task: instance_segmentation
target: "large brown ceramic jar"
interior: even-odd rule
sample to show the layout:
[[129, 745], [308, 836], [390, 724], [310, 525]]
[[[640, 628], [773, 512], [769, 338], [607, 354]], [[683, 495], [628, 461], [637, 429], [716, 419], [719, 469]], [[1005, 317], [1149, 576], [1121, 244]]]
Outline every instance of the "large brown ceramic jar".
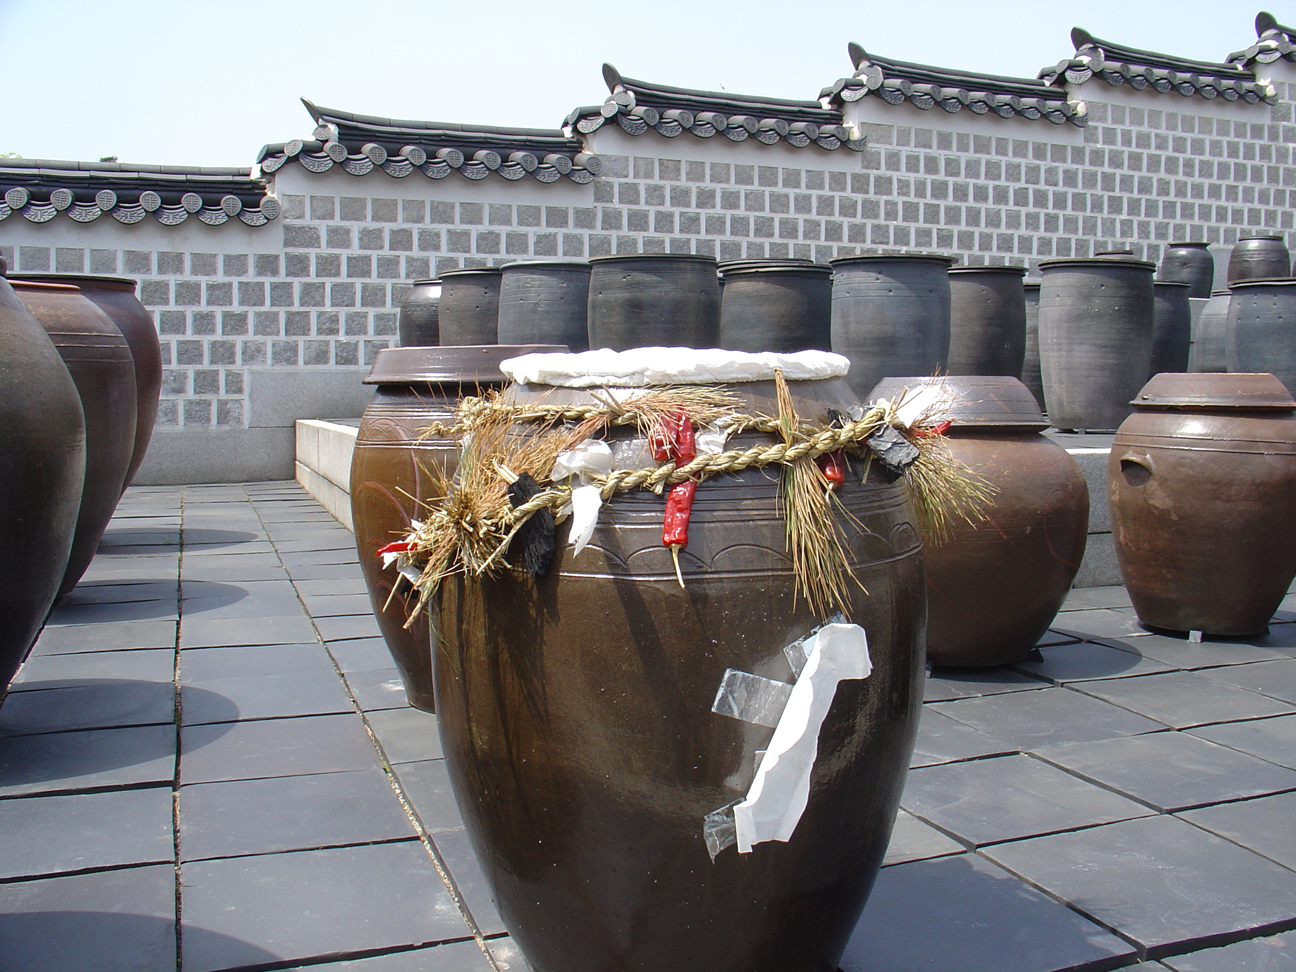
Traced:
[[85, 417], [86, 451], [85, 482], [72, 549], [59, 592], [60, 597], [74, 588], [89, 565], [121, 495], [135, 447], [137, 400], [135, 373], [130, 348], [117, 326], [73, 285], [14, 280], [14, 290], [52, 340], [78, 389]]
[[830, 350], [831, 285], [832, 269], [828, 266], [806, 262], [749, 260], [727, 263], [719, 267], [723, 284], [720, 319], [719, 347], [746, 352], [773, 352], [788, 353], [806, 350]]
[[1114, 440], [1108, 467], [1109, 500], [1117, 558], [1134, 608], [1143, 624], [1174, 630], [1234, 636], [1264, 632], [1296, 572], [1296, 403], [1280, 381], [1268, 374], [1162, 374], [1149, 381], [1136, 398], [1134, 413], [1123, 423]]
[[1282, 236], [1257, 234], [1240, 238], [1231, 251], [1227, 272], [1227, 281], [1229, 285], [1244, 280], [1277, 278], [1286, 277], [1290, 271], [1292, 263], [1290, 254]]
[[486, 346], [473, 347], [384, 349], [378, 352], [367, 383], [378, 387], [361, 420], [351, 465], [350, 496], [356, 545], [375, 617], [403, 680], [410, 705], [434, 712], [428, 615], [421, 612], [408, 630], [404, 627], [415, 601], [410, 583], [398, 579], [397, 566], [384, 568], [376, 550], [408, 533], [411, 520], [421, 518], [424, 503], [434, 502], [440, 495], [436, 475], [452, 476], [458, 463], [457, 443], [444, 435], [422, 436], [423, 430], [437, 422], [450, 423], [460, 397], [503, 384], [500, 361], [530, 351], [564, 351], [561, 346]]
[[[756, 470], [714, 478], [698, 486], [678, 586], [662, 536], [664, 500], [649, 491], [618, 494], [602, 508], [591, 544], [576, 558], [560, 524], [556, 560], [538, 579], [511, 571], [494, 580], [447, 579], [440, 599], [442, 647], [435, 654], [438, 722], [446, 763], [466, 825], [505, 925], [537, 972], [634, 969], [643, 972], [805, 972], [835, 969], [881, 863], [903, 785], [922, 694], [925, 605], [921, 547], [904, 486], [853, 462], [841, 500], [865, 529], [846, 524], [850, 559], [868, 593], [852, 588], [848, 616], [867, 632], [872, 675], [841, 682], [820, 734], [807, 805], [789, 842], [757, 843], [747, 855], [730, 846], [711, 859], [703, 835], [703, 817], [743, 799], [774, 730], [715, 714], [711, 708], [727, 668], [791, 682], [782, 648], [824, 621], [794, 595], [776, 475]], [[799, 416], [817, 425], [856, 399], [840, 379], [791, 383]], [[730, 385], [748, 406], [775, 413], [772, 382]], [[584, 392], [564, 389], [548, 401], [590, 401]], [[530, 387], [526, 399], [550, 390]]]
[[497, 267], [449, 269], [441, 273], [441, 293], [438, 305], [438, 330], [441, 346], [471, 346], [498, 343], [498, 324], [501, 269]]
[[1282, 381], [1288, 390], [1296, 394], [1296, 279], [1286, 278], [1274, 280], [1246, 280], [1231, 285], [1226, 332], [1226, 361], [1230, 372], [1254, 372], [1262, 368]]
[[1025, 268], [1009, 266], [955, 266], [948, 271], [951, 294], [950, 343], [947, 372], [953, 375], [1000, 375], [1020, 378], [1023, 371], [1026, 340], [1026, 313], [1024, 283]]
[[65, 574], [80, 507], [85, 467], [85, 427], [79, 393], [53, 343], [4, 279], [4, 261], [0, 258], [0, 485], [0, 651], [0, 695], [4, 692], [34, 640], [56, 596]]
[[1075, 578], [1086, 548], [1089, 507], [1088, 487], [1078, 464], [1065, 450], [1039, 433], [1049, 426], [1026, 386], [1009, 377], [951, 377], [938, 380], [930, 377], [886, 378], [869, 397], [893, 399], [906, 389], [912, 394], [926, 388], [945, 403], [933, 420], [949, 420], [948, 444], [952, 455], [996, 491], [985, 521], [972, 523], [957, 519], [946, 542], [926, 544], [924, 550], [928, 596], [928, 659], [935, 664], [974, 667], [1006, 664], [1026, 657], [1053, 621]]
[[1042, 278], [1039, 314], [1039, 336], [1042, 377], [1049, 421], [1059, 429], [1097, 431], [1114, 430], [1130, 412], [1130, 401], [1145, 381], [1151, 358], [1154, 312], [1153, 264], [1118, 255], [1047, 261], [1040, 263]]
[[156, 421], [162, 378], [162, 361], [160, 343], [153, 317], [136, 296], [138, 281], [130, 278], [88, 275], [22, 274], [19, 279], [71, 284], [75, 286], [114, 322], [130, 347], [135, 374], [137, 412], [135, 441], [123, 488], [130, 485], [144, 459]]
[[709, 348], [718, 346], [721, 304], [716, 260], [704, 255], [674, 254], [621, 254], [592, 258], [588, 312], [588, 346], [593, 349], [608, 348], [617, 351], [646, 346]]
[[857, 395], [863, 396], [884, 377], [891, 375], [932, 374], [946, 370], [950, 346], [951, 291], [948, 270], [955, 260], [947, 256], [923, 254], [849, 256], [830, 261], [834, 269], [831, 330], [832, 350], [852, 360], [847, 380]]

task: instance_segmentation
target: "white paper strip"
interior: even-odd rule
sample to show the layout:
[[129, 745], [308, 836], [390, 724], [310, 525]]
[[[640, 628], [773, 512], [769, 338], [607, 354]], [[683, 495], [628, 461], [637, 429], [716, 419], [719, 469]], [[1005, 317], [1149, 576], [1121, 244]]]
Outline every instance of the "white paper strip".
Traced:
[[504, 360], [500, 367], [504, 374], [521, 383], [537, 383], [571, 387], [642, 387], [661, 384], [705, 384], [773, 380], [775, 368], [781, 370], [787, 380], [813, 380], [844, 376], [850, 368], [849, 359], [829, 352], [807, 351], [792, 353], [750, 353], [713, 349], [646, 347], [617, 352], [604, 348], [574, 354], [535, 353]]
[[739, 853], [750, 853], [755, 844], [771, 840], [789, 841], [805, 809], [808, 799], [811, 773], [816, 758], [819, 731], [831, 705], [839, 680], [867, 678], [872, 670], [866, 634], [858, 624], [826, 624], [814, 637], [806, 664], [793, 688], [746, 799], [734, 807], [735, 826]]

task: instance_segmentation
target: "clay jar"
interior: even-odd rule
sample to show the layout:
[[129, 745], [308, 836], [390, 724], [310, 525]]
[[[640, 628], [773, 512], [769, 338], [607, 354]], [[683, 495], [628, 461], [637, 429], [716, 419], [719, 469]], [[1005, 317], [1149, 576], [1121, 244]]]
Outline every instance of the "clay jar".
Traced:
[[398, 321], [398, 339], [401, 347], [433, 347], [440, 344], [439, 309], [442, 287], [440, 279], [424, 279], [415, 281], [401, 303]]
[[[478, 347], [385, 349], [378, 352], [367, 383], [378, 387], [361, 420], [352, 458], [350, 492], [356, 546], [376, 620], [401, 675], [410, 705], [434, 712], [431, 678], [430, 640], [427, 613], [421, 612], [409, 630], [403, 628], [416, 600], [410, 584], [400, 579], [395, 565], [385, 569], [375, 551], [408, 533], [411, 520], [420, 518], [420, 502], [431, 502], [441, 495], [437, 475], [452, 476], [458, 461], [456, 441], [441, 435], [422, 437], [420, 432], [435, 422], [451, 423], [456, 404], [462, 396], [501, 385], [505, 380], [498, 367], [501, 360], [532, 351], [564, 351], [561, 346], [487, 346]], [[398, 593], [388, 600], [394, 586]]]
[[831, 288], [832, 268], [807, 262], [753, 261], [728, 262], [720, 267], [724, 287], [721, 305], [719, 346], [727, 349], [748, 352], [768, 351], [786, 353], [808, 350], [830, 350]]
[[1177, 242], [1170, 245], [1164, 253], [1158, 272], [1158, 280], [1188, 283], [1190, 287], [1189, 298], [1208, 298], [1211, 294], [1214, 277], [1214, 261], [1206, 242]]
[[4, 692], [34, 640], [58, 592], [65, 573], [81, 504], [85, 464], [85, 425], [78, 391], [54, 344], [4, 279], [4, 261], [0, 258], [0, 484], [0, 578], [4, 606], [0, 613], [0, 695]]
[[1274, 375], [1291, 391], [1296, 391], [1296, 279], [1287, 278], [1278, 280], [1246, 280], [1231, 285], [1226, 330], [1226, 361], [1230, 372], [1254, 372], [1261, 368]]
[[1115, 435], [1108, 466], [1109, 503], [1117, 558], [1134, 608], [1144, 625], [1232, 637], [1263, 632], [1296, 573], [1296, 404], [1283, 384], [1270, 374], [1160, 374], [1147, 383], [1136, 399], [1135, 410]]
[[14, 280], [13, 289], [52, 340], [78, 390], [84, 411], [86, 443], [85, 480], [72, 549], [59, 591], [60, 597], [73, 589], [89, 565], [121, 495], [135, 447], [137, 395], [133, 361], [129, 345], [113, 321], [72, 285]]
[[1053, 621], [1074, 580], [1086, 548], [1089, 500], [1086, 482], [1077, 462], [1060, 446], [1040, 434], [1048, 424], [1026, 386], [1010, 377], [887, 378], [874, 389], [869, 399], [894, 399], [907, 389], [911, 395], [925, 389], [944, 405], [932, 421], [949, 420], [948, 445], [954, 458], [966, 464], [973, 475], [996, 490], [985, 521], [972, 523], [957, 519], [947, 540], [937, 543], [927, 540], [924, 549], [928, 595], [928, 659], [935, 664], [965, 667], [1003, 665], [1026, 657]]
[[1292, 265], [1291, 257], [1281, 235], [1254, 235], [1240, 238], [1231, 251], [1227, 272], [1227, 281], [1230, 285], [1241, 280], [1280, 278], [1288, 276]]
[[1229, 371], [1227, 357], [1228, 331], [1228, 316], [1231, 294], [1230, 290], [1221, 290], [1212, 293], [1206, 305], [1202, 308], [1193, 331], [1189, 360], [1188, 371], [1199, 373], [1220, 373]]
[[954, 259], [938, 255], [913, 254], [909, 255], [872, 255], [840, 258], [830, 262], [834, 269], [831, 324], [832, 350], [852, 360], [847, 380], [857, 395], [864, 396], [884, 377], [891, 375], [933, 374], [946, 369], [950, 345], [951, 290], [947, 271]]
[[1026, 312], [1023, 280], [1026, 268], [1007, 266], [989, 267], [957, 266], [948, 270], [951, 293], [950, 343], [947, 370], [950, 375], [1001, 375], [1020, 379], [1023, 369], [1026, 338]]
[[1023, 283], [1026, 317], [1026, 339], [1021, 380], [1031, 392], [1040, 408], [1044, 410], [1045, 404], [1040, 365], [1038, 316], [1039, 318], [1039, 300], [1041, 284], [1037, 281], [1029, 281]]
[[592, 258], [588, 312], [588, 347], [618, 350], [649, 346], [712, 348], [719, 344], [720, 290], [715, 259], [701, 255], [675, 254], [627, 254]]
[[[441, 648], [435, 655], [438, 722], [447, 767], [463, 818], [504, 923], [536, 972], [631, 968], [645, 972], [802, 972], [835, 969], [878, 870], [903, 786], [922, 692], [924, 617], [921, 548], [904, 486], [852, 462], [841, 502], [864, 526], [845, 528], [850, 559], [868, 594], [852, 586], [848, 618], [866, 630], [874, 670], [868, 678], [841, 682], [822, 730], [806, 809], [789, 841], [756, 844], [749, 855], [729, 846], [711, 860], [703, 836], [703, 817], [744, 798], [773, 730], [714, 714], [711, 708], [727, 668], [792, 681], [782, 648], [824, 621], [794, 596], [776, 475], [754, 469], [711, 479], [699, 485], [681, 561], [685, 586], [681, 591], [662, 540], [664, 500], [647, 490], [617, 494], [603, 507], [590, 545], [574, 558], [562, 523], [555, 562], [539, 578], [509, 571], [494, 579], [448, 578], [441, 590]], [[816, 425], [856, 401], [846, 383], [789, 382], [799, 417]], [[749, 408], [777, 415], [772, 381], [728, 385]], [[523, 400], [590, 402], [584, 391], [531, 386], [517, 391]], [[730, 448], [770, 440], [754, 435], [732, 438]]]
[[501, 271], [498, 341], [510, 345], [534, 344], [561, 345], [576, 351], [587, 350], [587, 316], [591, 270], [589, 264], [581, 261], [529, 261], [504, 265]]
[[1187, 372], [1191, 343], [1191, 307], [1189, 303], [1190, 284], [1184, 282], [1154, 281], [1154, 318], [1152, 347], [1148, 378], [1162, 372]]
[[1119, 256], [1042, 261], [1039, 333], [1042, 378], [1049, 420], [1060, 430], [1114, 430], [1130, 412], [1130, 401], [1145, 381], [1151, 358], [1154, 312], [1153, 264]]
[[501, 271], [499, 267], [448, 270], [441, 273], [442, 291], [438, 306], [438, 326], [441, 346], [485, 345], [498, 343], [499, 292]]

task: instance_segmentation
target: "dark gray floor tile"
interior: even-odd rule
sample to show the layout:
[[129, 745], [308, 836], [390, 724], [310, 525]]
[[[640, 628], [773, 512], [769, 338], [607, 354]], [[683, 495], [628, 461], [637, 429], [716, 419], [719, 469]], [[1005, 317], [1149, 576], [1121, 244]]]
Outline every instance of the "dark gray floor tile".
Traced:
[[[290, 584], [283, 584], [287, 589], [284, 593], [261, 596], [251, 595], [235, 603], [221, 603], [211, 600], [186, 600], [182, 607], [182, 615], [187, 625], [197, 620], [210, 621], [225, 619], [250, 618], [264, 619], [275, 618], [300, 618], [304, 615], [303, 607]], [[266, 582], [277, 586], [278, 582]]]
[[1186, 638], [1162, 634], [1149, 634], [1135, 638], [1110, 641], [1114, 645], [1136, 650], [1145, 656], [1184, 670], [1196, 670], [1285, 658], [1290, 656], [1277, 648], [1250, 645], [1207, 639], [1200, 643], [1189, 643]]
[[360, 707], [367, 711], [404, 708], [409, 705], [406, 695], [403, 681], [395, 668], [384, 668], [370, 671], [349, 672], [346, 677], [347, 684]]
[[890, 866], [909, 862], [965, 853], [966, 847], [945, 834], [902, 809], [898, 813], [882, 866]]
[[289, 576], [277, 562], [254, 566], [242, 567], [223, 563], [211, 565], [193, 560], [186, 560], [183, 582], [187, 585], [195, 581], [234, 584], [257, 581], [277, 581]]
[[1081, 638], [1104, 637], [1125, 637], [1145, 634], [1147, 630], [1139, 622], [1137, 617], [1131, 613], [1109, 609], [1087, 609], [1069, 611], [1059, 616], [1051, 626], [1053, 630], [1062, 632]]
[[434, 834], [433, 841], [462, 899], [483, 935], [493, 935], [502, 933], [506, 930], [499, 915], [485, 875], [465, 831], [455, 830]]
[[0, 738], [0, 796], [13, 796], [70, 790], [128, 786], [172, 781], [175, 771], [176, 742], [174, 726], [169, 724], [131, 728], [68, 732]]
[[331, 660], [325, 648], [317, 642], [298, 644], [185, 649], [180, 654], [180, 679], [183, 684], [201, 684], [209, 680], [255, 675], [273, 675], [303, 672], [335, 674]]
[[1234, 841], [1296, 872], [1296, 793], [1289, 792], [1184, 812], [1179, 816], [1205, 829]]
[[1129, 639], [1126, 643], [1132, 650], [1125, 650], [1098, 643], [1080, 642], [1040, 649], [1038, 658], [1030, 658], [1011, 666], [1019, 671], [1059, 684], [1091, 680], [1153, 673], [1173, 670], [1172, 666], [1137, 653], [1138, 639]]
[[56, 654], [34, 654], [26, 660], [11, 685], [11, 691], [21, 691], [54, 681], [71, 682], [109, 678], [154, 682], [172, 681], [174, 674], [175, 648]]
[[1267, 633], [1237, 639], [1233, 639], [1231, 643], [1259, 647], [1270, 648], [1284, 653], [1290, 656], [1296, 652], [1296, 624], [1289, 623], [1296, 620], [1296, 612], [1284, 623], [1276, 623], [1271, 625]]
[[1171, 672], [1145, 676], [1085, 682], [1075, 686], [1078, 690], [1179, 729], [1211, 723], [1235, 721], [1296, 712], [1296, 707], [1210, 679], [1197, 672]]
[[[493, 972], [477, 941], [471, 941], [453, 942], [425, 948], [411, 949], [363, 959], [296, 967], [288, 972], [396, 972]], [[501, 965], [501, 972], [509, 972], [508, 968]]]
[[70, 730], [173, 723], [175, 716], [175, 686], [170, 682], [151, 682], [122, 679], [83, 679], [68, 681], [29, 682], [26, 690], [10, 694], [0, 708], [0, 737]]
[[1062, 610], [1067, 611], [1077, 610], [1127, 608], [1131, 606], [1131, 601], [1125, 586], [1105, 586], [1090, 588], [1075, 588], [1068, 592]]
[[126, 865], [173, 862], [172, 793], [170, 786], [83, 794], [54, 795], [0, 800], [0, 878], [54, 875], [58, 873]]
[[326, 672], [312, 671], [283, 674], [250, 675], [199, 682], [181, 686], [183, 725], [353, 712], [353, 706], [338, 675], [330, 666]]
[[433, 834], [445, 831], [463, 829], [463, 823], [443, 758], [393, 764], [393, 770], [425, 830]]
[[52, 625], [95, 624], [111, 622], [150, 620], [175, 620], [178, 616], [177, 592], [173, 591], [169, 595], [148, 600], [137, 600], [60, 605], [51, 612], [47, 622]]
[[1289, 703], [1296, 703], [1296, 658], [1234, 666], [1202, 672], [1203, 677], [1256, 692]]
[[439, 758], [443, 756], [435, 715], [410, 707], [401, 709], [383, 710], [368, 713], [367, 718], [390, 763], [396, 763]]
[[367, 638], [328, 642], [328, 650], [344, 673], [378, 670], [390, 667], [393, 663], [392, 655], [383, 638]]
[[206, 620], [200, 616], [195, 618], [186, 617], [181, 627], [180, 647], [184, 648], [251, 645], [295, 644], [315, 641], [316, 634], [308, 616], [300, 612], [296, 617], [264, 618], [249, 617]]
[[39, 636], [33, 649], [34, 654], [105, 651], [146, 648], [175, 648], [177, 623], [173, 620], [150, 621], [123, 621], [90, 625], [46, 626]]
[[500, 972], [532, 972], [532, 968], [526, 960], [520, 949], [511, 937], [505, 936], [489, 940], [487, 944], [493, 958]]
[[872, 972], [921, 969], [925, 972], [1042, 972], [1065, 969], [1120, 956], [1133, 956], [1133, 949], [1123, 941], [991, 863], [975, 855], [968, 854], [883, 868], [840, 964], [842, 972]]
[[385, 774], [376, 767], [356, 771], [189, 785], [180, 788], [180, 850], [183, 861], [394, 840], [417, 836]]
[[82, 582], [61, 601], [60, 607], [69, 607], [92, 604], [158, 600], [169, 597], [174, 601], [179, 594], [178, 576], [167, 579], [131, 581], [114, 581]]
[[296, 584], [305, 581], [344, 580], [363, 584], [363, 577], [359, 563], [349, 563], [330, 565], [294, 565], [289, 567], [288, 572]]
[[1019, 755], [913, 769], [909, 773], [901, 803], [906, 810], [975, 846], [1084, 827], [1150, 814], [1146, 807], [1068, 774], [1029, 756]]
[[1192, 730], [1192, 734], [1286, 767], [1296, 769], [1296, 716], [1285, 716], [1276, 718], [1202, 727]]
[[322, 617], [314, 619], [321, 636], [326, 642], [331, 641], [382, 636], [373, 613], [367, 611], [366, 614], [336, 617]]
[[229, 724], [186, 726], [181, 731], [181, 781], [185, 784], [357, 770], [378, 765], [378, 757], [358, 715], [325, 715], [287, 719], [275, 719]]
[[1076, 832], [988, 847], [981, 853], [1148, 949], [1152, 958], [1210, 936], [1240, 933], [1290, 919], [1296, 912], [1296, 874], [1242, 848], [1200, 830], [1172, 816], [1154, 816]]
[[978, 670], [936, 667], [925, 683], [924, 700], [928, 702], [977, 697], [1044, 688], [1047, 683], [1004, 667], [998, 667]]
[[[225, 550], [244, 552], [249, 551], [262, 552], [267, 539], [263, 531], [257, 526], [252, 525], [252, 521], [244, 521], [249, 527], [245, 529], [232, 529], [201, 525], [202, 520], [197, 521], [187, 516], [183, 532], [183, 546], [186, 556], [209, 551]], [[206, 522], [233, 522], [223, 518], [219, 521], [208, 518]]]
[[1165, 732], [1093, 742], [1064, 744], [1037, 751], [1041, 757], [1075, 773], [1147, 803], [1163, 812], [1296, 788], [1296, 772], [1181, 732]]
[[939, 711], [1017, 749], [1024, 751], [1061, 742], [1095, 740], [1155, 731], [1165, 728], [1162, 724], [1067, 688], [1054, 687], [1032, 692], [1024, 692], [940, 703], [935, 706]]
[[362, 595], [367, 596], [365, 583], [359, 569], [353, 577], [311, 580], [295, 580], [295, 586], [304, 598], [317, 597], [325, 597], [337, 595]]
[[[309, 851], [189, 863], [182, 866], [183, 968], [188, 972], [206, 972], [262, 962], [266, 953], [287, 962], [359, 951], [466, 938], [470, 933], [424, 848], [418, 841]], [[189, 935], [190, 927], [226, 935], [225, 940], [201, 940]]]
[[1036, 644], [1036, 648], [1041, 648], [1066, 644], [1074, 644], [1079, 640], [1075, 637], [1058, 632], [1050, 630], [1044, 633], [1039, 639]]
[[[348, 562], [356, 560], [357, 553], [353, 536], [339, 525], [336, 530], [316, 530], [296, 536], [274, 538], [274, 546], [285, 559], [295, 562], [318, 563]], [[318, 558], [312, 559], [301, 555], [318, 554]]]
[[4, 885], [0, 898], [0, 955], [6, 972], [175, 972], [175, 877], [173, 865], [168, 864], [68, 876]]
[[916, 767], [1016, 752], [1015, 747], [1006, 744], [943, 714], [937, 706], [925, 705], [922, 710], [911, 766]]
[[1198, 951], [1190, 954], [1165, 957], [1163, 964], [1176, 972], [1296, 972], [1296, 932], [1286, 932], [1280, 934], [1247, 940], [1225, 946]]
[[316, 619], [330, 617], [371, 615], [373, 611], [372, 604], [368, 594], [351, 593], [349, 594], [314, 595], [303, 595], [303, 601], [308, 612]]
[[295, 574], [300, 568], [313, 568], [339, 565], [348, 566], [357, 571], [359, 570], [359, 564], [354, 546], [349, 546], [343, 549], [325, 550], [280, 551], [279, 556], [286, 569]]

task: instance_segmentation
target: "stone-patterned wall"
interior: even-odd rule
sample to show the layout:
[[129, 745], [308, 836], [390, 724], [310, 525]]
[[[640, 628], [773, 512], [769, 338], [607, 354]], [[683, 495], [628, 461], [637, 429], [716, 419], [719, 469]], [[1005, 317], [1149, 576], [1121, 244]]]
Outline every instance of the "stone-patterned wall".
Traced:
[[972, 263], [1037, 262], [1125, 245], [1154, 261], [1171, 240], [1204, 239], [1216, 245], [1217, 269], [1243, 230], [1274, 230], [1294, 244], [1296, 67], [1280, 61], [1267, 68], [1280, 95], [1277, 105], [1224, 103], [1087, 82], [1074, 92], [1088, 102], [1088, 127], [929, 110], [866, 99], [847, 106], [847, 118], [868, 136], [865, 152], [646, 134], [635, 137], [609, 125], [588, 139], [604, 168], [593, 183], [411, 178], [307, 171], [293, 162], [272, 177], [283, 215], [265, 226], [75, 224], [64, 217], [34, 225], [13, 217], [0, 224], [0, 252], [16, 270], [123, 274], [141, 279], [141, 298], [156, 314], [166, 368], [158, 431], [141, 483], [290, 476], [294, 418], [358, 415], [369, 392], [359, 383], [377, 351], [394, 343], [398, 306], [410, 282], [458, 266], [497, 264], [530, 257], [579, 258], [627, 252], [697, 252], [725, 259], [799, 256], [819, 260], [887, 248], [936, 249]]

